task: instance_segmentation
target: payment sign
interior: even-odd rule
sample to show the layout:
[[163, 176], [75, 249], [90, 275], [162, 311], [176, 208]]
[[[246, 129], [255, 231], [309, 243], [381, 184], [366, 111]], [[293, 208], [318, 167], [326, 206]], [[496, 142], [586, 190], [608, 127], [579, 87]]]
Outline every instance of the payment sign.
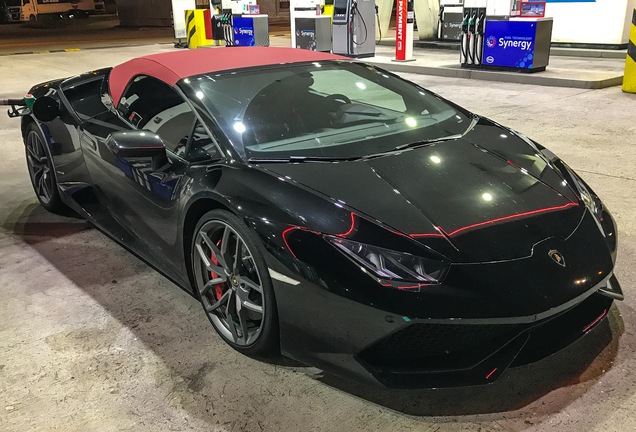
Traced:
[[532, 69], [533, 65], [535, 39], [536, 33], [536, 23], [529, 21], [490, 21], [486, 21], [485, 32], [485, 38], [483, 58], [485, 59], [484, 63], [488, 65], [526, 69]]

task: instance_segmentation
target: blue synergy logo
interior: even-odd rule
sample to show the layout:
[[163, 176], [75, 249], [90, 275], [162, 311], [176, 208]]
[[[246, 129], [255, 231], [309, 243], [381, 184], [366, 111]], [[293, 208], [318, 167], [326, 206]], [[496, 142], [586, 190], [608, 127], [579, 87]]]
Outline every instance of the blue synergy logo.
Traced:
[[536, 31], [536, 23], [532, 21], [496, 21], [487, 21], [485, 30], [486, 36], [484, 41], [483, 58], [484, 64], [501, 67], [505, 67], [529, 69], [533, 68]]

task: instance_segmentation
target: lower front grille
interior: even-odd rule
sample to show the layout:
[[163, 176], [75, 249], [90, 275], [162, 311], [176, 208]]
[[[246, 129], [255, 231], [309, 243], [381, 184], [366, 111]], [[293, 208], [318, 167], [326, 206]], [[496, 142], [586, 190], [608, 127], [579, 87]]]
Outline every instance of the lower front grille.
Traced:
[[489, 355], [498, 350], [525, 329], [524, 325], [477, 325], [435, 324], [415, 323], [383, 339], [362, 351], [358, 356], [359, 360], [378, 371], [428, 372], [467, 369], [471, 368]]
[[510, 365], [517, 366], [538, 361], [568, 346], [603, 320], [612, 304], [612, 299], [597, 293], [570, 309], [542, 321], [529, 324], [461, 324], [432, 324], [416, 322], [376, 342], [359, 353], [355, 358], [381, 382], [390, 387], [402, 388], [419, 387], [446, 387], [484, 384], [496, 380]]

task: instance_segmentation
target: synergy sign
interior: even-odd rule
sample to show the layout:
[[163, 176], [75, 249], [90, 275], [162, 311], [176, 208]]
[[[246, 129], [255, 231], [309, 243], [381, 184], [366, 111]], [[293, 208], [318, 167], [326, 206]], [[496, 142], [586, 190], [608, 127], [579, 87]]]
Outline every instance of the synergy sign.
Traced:
[[533, 68], [534, 49], [536, 26], [535, 22], [503, 21], [487, 21], [485, 31], [486, 37], [484, 45], [483, 63], [486, 65], [529, 69]]
[[254, 30], [254, 26], [252, 17], [242, 17], [236, 16], [232, 18], [232, 23], [234, 30], [234, 44], [237, 46], [251, 46], [255, 45]]

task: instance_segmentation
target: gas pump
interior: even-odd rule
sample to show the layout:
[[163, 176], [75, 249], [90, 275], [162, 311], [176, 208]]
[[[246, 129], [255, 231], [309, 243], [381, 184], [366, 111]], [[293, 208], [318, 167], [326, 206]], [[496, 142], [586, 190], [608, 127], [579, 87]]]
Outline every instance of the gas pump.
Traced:
[[291, 46], [294, 48], [300, 47], [297, 40], [296, 19], [299, 18], [311, 18], [322, 15], [321, 14], [325, 4], [325, 0], [290, 0], [290, 9], [291, 41]]
[[375, 14], [376, 12], [374, 0], [334, 0], [333, 30], [333, 53], [353, 57], [371, 57], [375, 55]]
[[225, 42], [226, 46], [233, 46], [234, 44], [232, 26], [232, 16], [231, 12], [224, 12], [226, 13], [217, 14], [213, 15], [212, 22], [213, 40], [221, 40]]
[[464, 15], [461, 27], [460, 62], [463, 67], [481, 64], [483, 55], [484, 26], [486, 18], [486, 0], [466, 0], [464, 6]]
[[[545, 70], [549, 62], [550, 44], [553, 21], [542, 17], [545, 11], [544, 2], [539, 1], [503, 0], [465, 0], [461, 28], [460, 61], [462, 67], [511, 70], [527, 72], [537, 72]], [[540, 4], [538, 11], [531, 11], [534, 15], [524, 13], [528, 5]]]
[[[221, 0], [222, 9], [223, 15], [215, 17], [215, 25], [219, 25], [222, 29], [224, 38], [227, 46], [269, 46], [269, 39], [268, 16], [264, 15], [258, 13], [259, 8], [256, 0]], [[256, 8], [256, 14], [252, 11]]]
[[461, 41], [461, 28], [463, 16], [463, 0], [440, 0], [440, 9], [438, 19], [438, 30], [437, 37], [439, 40], [454, 41]]

